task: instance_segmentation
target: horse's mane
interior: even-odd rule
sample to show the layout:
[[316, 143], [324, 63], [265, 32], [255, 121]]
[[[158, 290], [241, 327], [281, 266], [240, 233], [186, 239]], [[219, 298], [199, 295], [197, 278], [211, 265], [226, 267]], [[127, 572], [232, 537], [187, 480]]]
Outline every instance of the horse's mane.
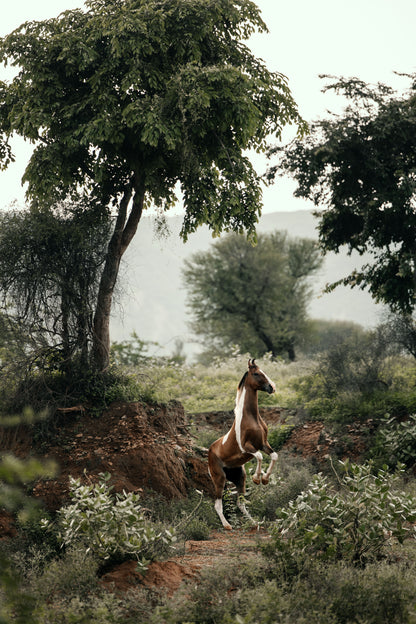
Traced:
[[246, 371], [243, 376], [239, 383], [238, 388], [238, 390], [240, 390], [244, 384], [245, 381], [248, 374], [248, 371]]

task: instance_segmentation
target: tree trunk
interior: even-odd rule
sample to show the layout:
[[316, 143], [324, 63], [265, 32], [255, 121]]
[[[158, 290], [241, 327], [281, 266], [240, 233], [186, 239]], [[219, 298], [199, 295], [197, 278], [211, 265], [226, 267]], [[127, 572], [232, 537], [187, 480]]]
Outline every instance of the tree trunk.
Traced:
[[296, 357], [294, 345], [293, 343], [290, 343], [287, 348], [288, 357], [290, 362], [294, 362], [296, 359]]
[[[136, 187], [133, 194], [133, 188], [131, 184], [126, 188], [121, 201], [114, 231], [109, 243], [106, 259], [100, 282], [97, 300], [97, 304], [93, 322], [92, 364], [95, 370], [103, 372], [109, 367], [110, 339], [110, 317], [114, 290], [118, 275], [121, 258], [135, 234], [142, 214], [144, 201], [144, 191]], [[130, 214], [127, 219], [128, 206], [133, 195], [133, 202]]]

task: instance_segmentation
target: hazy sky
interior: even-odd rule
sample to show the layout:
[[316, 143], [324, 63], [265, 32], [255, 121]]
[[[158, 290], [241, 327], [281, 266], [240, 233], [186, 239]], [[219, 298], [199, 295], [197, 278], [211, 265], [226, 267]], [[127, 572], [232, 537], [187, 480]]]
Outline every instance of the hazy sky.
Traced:
[[[414, 30], [416, 22], [416, 0], [410, 0], [264, 0], [258, 0], [257, 4], [269, 29], [269, 34], [256, 35], [250, 44], [255, 54], [265, 60], [269, 69], [283, 73], [289, 78], [289, 85], [303, 117], [307, 120], [325, 116], [327, 109], [336, 107], [334, 99], [320, 93], [322, 85], [318, 74], [329, 74], [359, 77], [368, 82], [382, 81], [400, 87], [407, 87], [407, 82], [394, 76], [394, 72], [416, 72], [416, 50]], [[26, 20], [41, 20], [54, 17], [64, 10], [83, 6], [82, 0], [15, 0], [7, 4], [7, 12], [3, 11], [0, 26], [0, 36], [4, 36]], [[30, 150], [19, 140], [15, 144], [16, 162], [5, 172], [0, 173], [0, 207], [4, 207], [13, 199], [23, 202], [23, 192], [20, 181]], [[280, 181], [264, 192], [264, 212], [272, 212], [308, 208], [307, 204], [292, 197], [293, 182]], [[0, 78], [7, 78], [4, 68], [0, 68]]]

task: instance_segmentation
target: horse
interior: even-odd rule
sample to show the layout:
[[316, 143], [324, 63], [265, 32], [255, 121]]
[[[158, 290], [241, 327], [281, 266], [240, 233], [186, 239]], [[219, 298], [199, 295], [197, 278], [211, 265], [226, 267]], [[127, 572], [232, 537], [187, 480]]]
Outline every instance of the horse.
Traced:
[[[273, 450], [267, 440], [268, 427], [260, 415], [258, 408], [258, 390], [271, 394], [275, 392], [275, 385], [263, 371], [259, 368], [254, 359], [248, 359], [248, 369], [244, 374], [238, 386], [236, 397], [234, 413], [235, 417], [231, 429], [224, 435], [211, 444], [208, 451], [208, 470], [214, 486], [215, 494], [215, 509], [225, 530], [232, 530], [232, 526], [224, 517], [222, 500], [225, 484], [227, 480], [235, 484], [238, 493], [237, 506], [245, 516], [254, 522], [247, 510], [242, 499], [245, 492], [246, 478], [246, 473], [243, 465], [254, 457], [257, 461], [256, 470], [252, 478], [255, 484], [267, 484], [278, 456]], [[271, 461], [266, 474], [262, 473], [262, 451], [271, 456]]]

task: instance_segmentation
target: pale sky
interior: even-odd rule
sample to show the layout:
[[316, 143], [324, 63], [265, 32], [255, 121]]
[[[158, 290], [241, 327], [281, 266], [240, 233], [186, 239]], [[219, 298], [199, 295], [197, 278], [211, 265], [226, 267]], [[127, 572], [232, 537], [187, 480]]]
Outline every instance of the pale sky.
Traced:
[[[254, 53], [265, 60], [270, 70], [282, 72], [288, 77], [291, 90], [302, 116], [308, 121], [326, 115], [326, 110], [337, 107], [335, 97], [321, 94], [322, 81], [318, 78], [318, 74], [331, 74], [349, 77], [354, 75], [370, 83], [381, 81], [400, 88], [407, 87], [408, 82], [395, 76], [393, 72], [416, 73], [416, 48], [414, 30], [416, 22], [416, 0], [289, 0], [258, 0], [257, 4], [269, 29], [270, 34], [256, 35], [250, 44]], [[0, 36], [6, 35], [26, 20], [41, 20], [57, 16], [61, 11], [83, 6], [82, 0], [15, 0], [7, 4], [7, 12], [3, 10], [0, 25]], [[24, 195], [20, 180], [30, 153], [30, 148], [18, 140], [15, 145], [16, 162], [5, 172], [0, 172], [0, 209], [16, 199], [22, 204]], [[291, 181], [280, 180], [272, 187], [264, 191], [264, 212], [269, 212], [305, 209], [310, 207], [307, 203], [292, 196], [294, 185]], [[0, 79], [7, 79], [9, 73], [0, 66]], [[258, 161], [258, 169], [264, 165]]]

